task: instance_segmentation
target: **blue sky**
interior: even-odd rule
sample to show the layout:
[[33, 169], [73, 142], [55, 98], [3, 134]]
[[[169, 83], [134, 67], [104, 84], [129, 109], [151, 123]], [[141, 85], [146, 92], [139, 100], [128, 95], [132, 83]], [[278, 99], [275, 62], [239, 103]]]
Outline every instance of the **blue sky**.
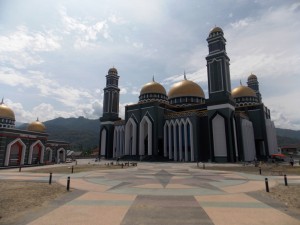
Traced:
[[206, 39], [211, 28], [216, 25], [221, 27], [227, 40], [227, 53], [231, 60], [231, 72], [232, 88], [239, 86], [240, 79], [244, 85], [251, 72], [258, 76], [263, 101], [271, 110], [276, 127], [300, 129], [300, 107], [296, 106], [300, 98], [299, 84], [300, 58], [300, 1], [267, 0], [263, 1], [229, 0], [202, 1], [194, 0], [153, 0], [149, 1], [133, 0], [84, 0], [61, 1], [55, 0], [0, 0], [0, 95], [4, 97], [4, 102], [14, 110], [17, 122], [30, 122], [38, 118], [43, 121], [59, 117], [77, 117], [98, 118], [102, 115], [103, 90], [108, 69], [114, 66], [119, 70], [121, 91], [120, 114], [123, 118], [125, 105], [137, 102], [141, 87], [155, 76], [155, 80], [163, 84], [168, 91], [173, 84], [183, 78], [183, 72], [186, 71], [187, 78], [196, 82], [202, 87], [207, 97], [207, 76], [205, 56], [208, 52]]

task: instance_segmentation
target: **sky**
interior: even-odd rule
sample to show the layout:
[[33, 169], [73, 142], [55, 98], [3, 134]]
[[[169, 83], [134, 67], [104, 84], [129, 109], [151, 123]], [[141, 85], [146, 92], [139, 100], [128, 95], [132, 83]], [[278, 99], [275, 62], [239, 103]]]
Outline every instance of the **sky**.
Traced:
[[36, 120], [45, 121], [60, 117], [68, 118], [82, 116], [86, 118], [95, 119], [102, 115], [103, 95], [107, 72], [113, 66], [119, 71], [120, 102], [120, 116], [124, 119], [124, 105], [138, 103], [139, 92], [143, 85], [151, 81], [154, 75], [156, 81], [164, 85], [167, 93], [175, 82], [182, 81], [184, 70], [188, 79], [198, 83], [208, 97], [206, 58], [208, 51], [206, 39], [212, 27], [218, 26], [222, 28], [227, 42], [227, 53], [230, 58], [230, 68], [232, 88], [239, 86], [240, 81], [246, 86], [247, 77], [252, 73], [257, 75], [264, 104], [271, 110], [271, 116], [277, 127], [300, 130], [300, 90], [299, 86], [300, 82], [300, 1], [292, 0], [266, 0], [262, 1], [230, 0], [150, 0], [42, 0], [0, 0], [0, 97], [4, 97], [4, 103], [14, 110], [17, 122], [30, 122]]

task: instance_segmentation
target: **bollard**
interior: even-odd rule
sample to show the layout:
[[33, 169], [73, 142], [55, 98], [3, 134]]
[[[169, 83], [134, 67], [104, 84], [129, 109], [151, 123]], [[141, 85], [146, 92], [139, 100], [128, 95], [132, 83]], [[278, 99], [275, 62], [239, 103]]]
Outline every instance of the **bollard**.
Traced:
[[284, 174], [284, 178], [285, 186], [288, 186], [287, 178], [286, 174]]
[[75, 165], [77, 165], [77, 160], [75, 160]]
[[49, 185], [51, 185], [52, 181], [52, 173], [50, 171], [49, 180]]
[[70, 177], [68, 177], [67, 182], [67, 191], [69, 191], [70, 187]]
[[124, 165], [123, 166], [123, 162], [121, 165], [122, 165], [122, 169]]
[[74, 170], [74, 166], [72, 166], [72, 170], [71, 172], [72, 174]]
[[266, 192], [270, 192], [269, 191], [268, 178], [265, 178], [265, 182]]
[[261, 167], [259, 167], [259, 172], [260, 176], [261, 174], [262, 170], [261, 172]]
[[22, 168], [20, 164], [19, 169], [19, 171], [20, 173]]
[[203, 162], [203, 169], [205, 169], [205, 164]]
[[197, 166], [199, 169], [199, 162], [197, 162]]

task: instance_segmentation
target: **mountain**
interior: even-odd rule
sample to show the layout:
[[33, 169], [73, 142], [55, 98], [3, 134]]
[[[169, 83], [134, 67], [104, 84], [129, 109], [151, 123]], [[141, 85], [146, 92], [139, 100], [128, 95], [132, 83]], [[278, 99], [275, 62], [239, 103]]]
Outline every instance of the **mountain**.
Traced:
[[[83, 117], [75, 118], [62, 118], [60, 117], [55, 119], [43, 122], [46, 127], [47, 131], [49, 135], [49, 140], [59, 140], [66, 141], [71, 143], [71, 148], [74, 150], [84, 150], [93, 149], [98, 146], [99, 138], [99, 127], [100, 123], [97, 119], [95, 120], [87, 119]], [[16, 127], [19, 129], [26, 129], [28, 124], [23, 124]]]
[[[99, 138], [99, 126], [100, 124], [98, 119], [93, 120], [82, 117], [76, 118], [60, 118], [62, 117], [44, 122], [47, 129], [47, 133], [49, 134], [49, 139], [56, 140], [61, 140], [70, 142], [72, 150], [88, 150], [96, 148], [98, 146]], [[291, 130], [287, 129], [276, 128], [277, 135], [278, 145], [281, 146], [292, 144], [300, 144], [300, 131]], [[23, 124], [16, 127], [22, 129], [26, 129], [28, 124]]]

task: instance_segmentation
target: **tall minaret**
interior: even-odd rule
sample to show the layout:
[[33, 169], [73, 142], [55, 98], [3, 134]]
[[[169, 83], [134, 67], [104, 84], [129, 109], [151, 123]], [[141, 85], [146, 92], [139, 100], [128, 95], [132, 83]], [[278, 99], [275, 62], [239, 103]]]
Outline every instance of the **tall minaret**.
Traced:
[[216, 27], [211, 30], [207, 39], [209, 51], [207, 58], [206, 56], [207, 64], [208, 81], [209, 99], [211, 102], [218, 101], [218, 102], [223, 101], [228, 101], [231, 97], [231, 85], [229, 65], [230, 60], [226, 52], [226, 40], [223, 35], [224, 35], [223, 31], [220, 27]]
[[231, 95], [231, 85], [229, 65], [230, 60], [226, 52], [226, 40], [222, 29], [218, 27], [214, 27], [210, 32], [207, 39], [209, 51], [207, 58], [206, 56], [207, 64], [208, 84], [209, 98], [207, 101], [208, 118], [210, 126], [209, 127], [210, 155], [211, 160], [217, 162], [236, 162], [238, 153], [237, 147], [235, 121], [234, 120], [235, 103]]
[[259, 103], [263, 102], [261, 101], [262, 99], [261, 94], [259, 90], [259, 83], [256, 75], [255, 75], [251, 73], [251, 75], [249, 75], [247, 83], [248, 87], [254, 90], [256, 93]]
[[99, 157], [111, 158], [113, 155], [113, 148], [114, 126], [114, 121], [120, 120], [119, 115], [119, 96], [120, 90], [118, 87], [118, 82], [119, 78], [117, 69], [113, 67], [108, 70], [108, 74], [106, 76], [106, 87], [104, 88], [103, 111], [103, 115], [100, 119], [100, 125], [99, 148]]

